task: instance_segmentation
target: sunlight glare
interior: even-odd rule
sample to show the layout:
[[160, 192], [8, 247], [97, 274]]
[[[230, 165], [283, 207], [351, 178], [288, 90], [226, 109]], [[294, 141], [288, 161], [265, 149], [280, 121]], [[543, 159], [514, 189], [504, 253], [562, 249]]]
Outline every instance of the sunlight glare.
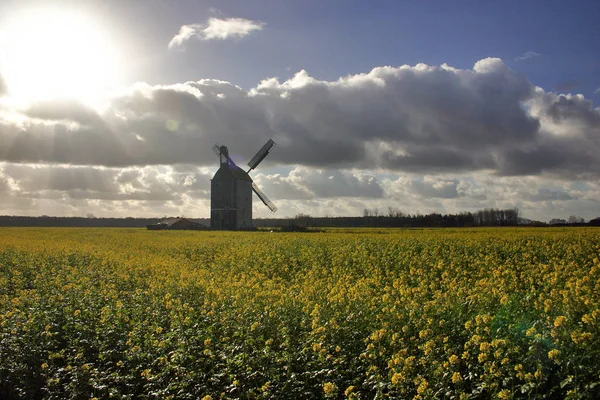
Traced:
[[10, 96], [19, 101], [29, 103], [37, 101], [61, 98], [71, 98], [86, 102], [93, 102], [103, 98], [108, 90], [115, 88], [118, 83], [119, 73], [117, 52], [107, 33], [106, 29], [102, 29], [90, 16], [66, 10], [50, 9], [41, 9], [16, 15], [0, 27], [0, 72], [5, 80]]

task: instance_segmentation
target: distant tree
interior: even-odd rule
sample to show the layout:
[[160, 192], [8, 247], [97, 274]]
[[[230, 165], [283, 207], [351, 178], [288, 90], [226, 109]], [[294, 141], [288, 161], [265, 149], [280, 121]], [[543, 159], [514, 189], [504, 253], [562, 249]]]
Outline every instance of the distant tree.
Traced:
[[298, 213], [294, 218], [294, 222], [296, 226], [303, 227], [307, 227], [311, 225], [311, 223], [312, 217], [308, 214]]
[[505, 225], [508, 225], [515, 226], [518, 224], [519, 220], [519, 213], [520, 213], [518, 208], [512, 208], [514, 209], [509, 209], [505, 210]]
[[405, 216], [404, 211], [403, 213], [400, 209], [396, 208], [390, 206], [389, 208], [388, 206], [388, 217], [393, 218], [401, 218]]
[[563, 225], [567, 224], [567, 220], [561, 219], [551, 219], [549, 222], [550, 225]]
[[461, 212], [457, 217], [457, 226], [464, 227], [468, 227], [475, 226], [476, 222], [475, 216], [472, 213], [468, 212]]
[[571, 224], [577, 224], [584, 223], [585, 221], [583, 218], [579, 216], [572, 215], [570, 216], [569, 217], [568, 222]]
[[93, 219], [97, 217], [92, 213], [87, 213], [86, 217], [90, 219]]
[[594, 226], [600, 226], [600, 217], [593, 219], [588, 222], [589, 225]]

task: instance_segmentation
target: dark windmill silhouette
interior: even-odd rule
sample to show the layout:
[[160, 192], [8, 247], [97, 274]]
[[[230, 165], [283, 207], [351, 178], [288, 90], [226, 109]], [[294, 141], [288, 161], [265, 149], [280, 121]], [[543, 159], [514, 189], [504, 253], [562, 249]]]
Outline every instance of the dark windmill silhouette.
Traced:
[[228, 230], [247, 229], [252, 228], [252, 193], [253, 191], [271, 211], [275, 212], [277, 208], [255, 184], [248, 173], [256, 168], [272, 149], [275, 145], [274, 140], [270, 139], [248, 163], [249, 169], [245, 171], [238, 167], [229, 156], [227, 147], [215, 144], [212, 149], [220, 157], [220, 167], [211, 181], [211, 229]]

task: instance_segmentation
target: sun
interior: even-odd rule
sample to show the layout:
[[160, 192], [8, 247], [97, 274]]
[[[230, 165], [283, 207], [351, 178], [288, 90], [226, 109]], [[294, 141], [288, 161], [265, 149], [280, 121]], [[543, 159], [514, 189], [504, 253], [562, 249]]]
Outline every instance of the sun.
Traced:
[[75, 99], [85, 102], [93, 102], [102, 98], [118, 84], [119, 76], [118, 58], [115, 43], [111, 43], [108, 29], [104, 29], [89, 15], [79, 12], [56, 9], [39, 9], [22, 12], [14, 16], [0, 27], [0, 74], [5, 81], [9, 94], [13, 99], [27, 103], [55, 99]]

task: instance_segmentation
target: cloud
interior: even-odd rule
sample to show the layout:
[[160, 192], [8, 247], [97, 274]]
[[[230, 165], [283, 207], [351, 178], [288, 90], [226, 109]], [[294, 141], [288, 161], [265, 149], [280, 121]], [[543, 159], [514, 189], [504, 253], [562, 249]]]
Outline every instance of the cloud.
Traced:
[[3, 78], [1, 74], [0, 77], [0, 96], [3, 96], [6, 92], [6, 86]]
[[203, 28], [203, 25], [197, 24], [193, 24], [189, 25], [184, 25], [180, 27], [179, 33], [172, 38], [168, 45], [168, 48], [174, 48], [182, 45], [186, 41], [194, 37], [201, 37], [200, 34]]
[[260, 21], [256, 21], [240, 18], [229, 18], [221, 19], [213, 17], [209, 19], [206, 27], [203, 31], [204, 37], [206, 40], [215, 39], [224, 39], [247, 36], [254, 31], [261, 31], [266, 23]]
[[448, 180], [444, 180], [434, 177], [425, 177], [421, 179], [413, 179], [411, 182], [411, 187], [413, 191], [423, 197], [434, 198], [454, 198], [459, 197], [459, 193], [457, 189], [458, 181], [454, 179]]
[[[218, 162], [210, 147], [217, 142], [229, 146], [231, 157], [242, 167], [270, 137], [279, 145], [252, 176], [279, 208], [278, 216], [292, 216], [300, 212], [316, 215], [361, 215], [364, 208], [384, 210], [391, 206], [409, 212], [457, 212], [491, 207], [508, 208], [516, 206], [530, 218], [582, 216], [588, 219], [596, 216], [600, 200], [600, 158], [600, 109], [582, 95], [549, 93], [508, 68], [501, 60], [491, 58], [478, 61], [471, 69], [424, 65], [383, 67], [329, 81], [316, 79], [304, 70], [285, 80], [269, 77], [247, 91], [230, 82], [208, 79], [169, 85], [134, 84], [112, 97], [103, 109], [94, 109], [74, 101], [36, 103], [22, 109], [0, 101], [0, 211], [20, 213], [71, 215], [173, 215], [208, 216], [210, 181]], [[270, 216], [260, 202], [255, 201], [255, 216]]]
[[133, 200], [154, 201], [181, 201], [185, 198], [205, 198], [209, 195], [211, 172], [192, 167], [182, 171], [166, 166], [155, 166], [139, 168], [109, 168], [84, 166], [78, 167], [63, 165], [9, 164], [4, 164], [0, 176], [0, 190], [7, 189], [22, 196], [45, 199], [65, 198], [90, 200], [129, 201]]
[[[362, 215], [363, 208], [378, 209], [380, 213], [386, 213], [389, 207], [412, 213], [455, 213], [493, 207], [498, 208], [518, 207], [524, 215], [530, 218], [545, 220], [555, 217], [566, 218], [574, 213], [588, 219], [595, 217], [600, 203], [600, 186], [597, 182], [581, 183], [568, 183], [540, 177], [492, 177], [483, 173], [461, 174], [422, 175], [409, 173], [384, 176], [361, 170], [327, 170], [297, 166], [288, 172], [254, 175], [255, 181], [279, 207], [278, 217], [293, 216], [299, 213], [314, 215]], [[115, 168], [40, 164], [0, 164], [0, 208], [3, 214], [58, 215], [72, 215], [85, 216], [88, 212], [98, 216], [143, 216], [184, 215], [192, 217], [207, 217], [210, 206], [210, 179], [215, 171], [190, 165]], [[257, 217], [271, 217], [270, 212], [255, 197], [253, 214]]]
[[570, 200], [574, 199], [573, 195], [567, 191], [563, 189], [538, 188], [531, 193], [524, 193], [523, 198], [529, 201], [535, 202], [542, 201], [563, 201]]
[[540, 55], [542, 54], [531, 51], [528, 51], [526, 52], [520, 56], [517, 57], [513, 60], [518, 61], [523, 61], [537, 57], [542, 56]]
[[269, 175], [259, 174], [254, 178], [257, 184], [270, 196], [281, 199], [307, 199], [348, 197], [361, 198], [380, 198], [384, 196], [384, 191], [377, 177], [373, 174], [359, 171], [326, 170], [301, 167], [295, 167], [286, 177], [279, 174]]
[[23, 112], [24, 115], [33, 119], [58, 122], [59, 121], [70, 122], [74, 122], [83, 126], [97, 126], [103, 124], [101, 116], [93, 109], [73, 100], [54, 100], [39, 102], [29, 105]]
[[564, 178], [595, 179], [600, 175], [600, 110], [582, 95], [560, 95], [537, 88], [498, 59], [485, 59], [477, 62], [472, 69], [457, 69], [444, 65], [437, 67], [425, 65], [375, 68], [368, 73], [345, 76], [333, 81], [317, 80], [302, 70], [288, 80], [266, 79], [248, 91], [228, 82], [207, 79], [171, 85], [148, 85], [140, 82], [112, 98], [105, 109], [98, 111], [77, 103], [52, 103], [36, 104], [24, 110], [3, 110], [14, 118], [0, 118], [0, 161], [28, 163], [52, 163], [114, 167], [187, 164], [214, 166], [216, 162], [211, 146], [217, 142], [228, 145], [235, 162], [245, 164], [269, 137], [279, 145], [265, 162], [328, 169], [367, 169], [410, 172], [423, 174], [455, 172], [484, 171], [498, 175], [556, 175]]
[[196, 24], [184, 25], [180, 28], [179, 32], [169, 43], [168, 48], [174, 48], [180, 46], [185, 42], [193, 38], [197, 38], [203, 40], [212, 40], [216, 39], [223, 40], [233, 38], [241, 38], [246, 36], [253, 32], [262, 30], [266, 23], [259, 21], [254, 21], [242, 18], [220, 18], [212, 17], [204, 24]]

